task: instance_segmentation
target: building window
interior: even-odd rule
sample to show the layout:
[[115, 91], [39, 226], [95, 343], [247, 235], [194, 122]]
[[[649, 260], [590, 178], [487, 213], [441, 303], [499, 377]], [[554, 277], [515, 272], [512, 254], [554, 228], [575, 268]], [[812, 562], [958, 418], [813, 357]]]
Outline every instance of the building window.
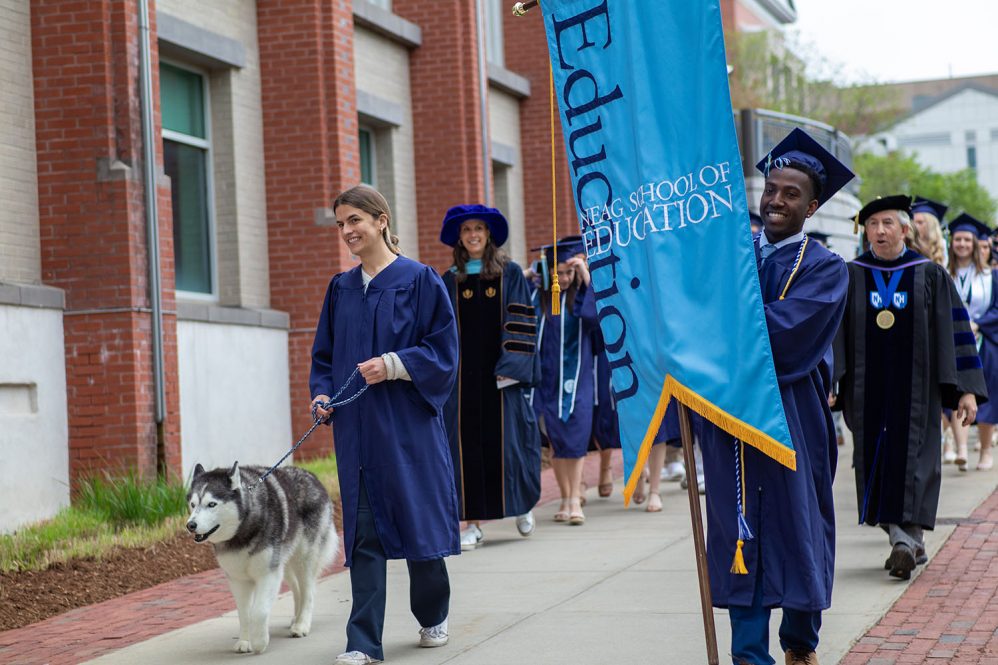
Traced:
[[505, 66], [503, 35], [503, 20], [505, 16], [504, 8], [507, 3], [503, 0], [485, 0], [485, 11], [484, 26], [486, 54], [486, 58], [489, 63], [499, 66]]
[[973, 169], [977, 169], [977, 155], [976, 146], [972, 145], [968, 145], [966, 150], [967, 156], [967, 164], [968, 168]]
[[202, 74], [167, 63], [161, 63], [160, 70], [163, 151], [165, 171], [171, 180], [171, 187], [176, 285], [178, 291], [209, 295], [214, 292], [213, 265], [213, 239], [211, 214], [210, 141], [205, 78]]
[[375, 134], [373, 130], [365, 127], [361, 127], [358, 132], [361, 179], [362, 183], [372, 186], [376, 186], [377, 181], [376, 174]]

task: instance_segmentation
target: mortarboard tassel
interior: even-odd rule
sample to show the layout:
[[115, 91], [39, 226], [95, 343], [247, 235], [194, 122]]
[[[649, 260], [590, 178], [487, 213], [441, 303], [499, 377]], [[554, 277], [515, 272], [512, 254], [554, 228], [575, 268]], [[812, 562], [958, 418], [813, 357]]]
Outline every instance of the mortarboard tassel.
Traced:
[[747, 575], [748, 571], [744, 560], [743, 547], [745, 541], [754, 539], [754, 537], [745, 518], [744, 495], [745, 478], [742, 469], [744, 458], [744, 443], [738, 440], [735, 447], [735, 462], [737, 505], [736, 510], [737, 514], [738, 536], [734, 557], [730, 572], [739, 575]]
[[558, 278], [557, 269], [558, 258], [557, 235], [557, 220], [556, 157], [555, 124], [555, 91], [553, 77], [553, 66], [549, 64], [550, 110], [550, 120], [551, 170], [552, 210], [553, 237], [554, 241], [553, 248], [554, 267], [552, 271], [551, 302], [552, 316], [559, 316], [561, 312], [561, 289]]
[[557, 272], [556, 270], [552, 272], [551, 301], [552, 316], [559, 316], [561, 313], [561, 290], [558, 278]]
[[859, 213], [857, 213], [854, 217], [853, 219], [854, 223], [854, 234], [858, 234], [859, 232]]

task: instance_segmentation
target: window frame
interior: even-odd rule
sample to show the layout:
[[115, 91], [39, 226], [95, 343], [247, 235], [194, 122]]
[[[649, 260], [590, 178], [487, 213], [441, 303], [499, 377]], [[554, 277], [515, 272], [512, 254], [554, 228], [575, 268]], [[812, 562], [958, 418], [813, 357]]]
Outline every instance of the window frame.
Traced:
[[[484, 13], [485, 28], [483, 32], [485, 39], [484, 49], [486, 62], [492, 65], [505, 68], [504, 20], [505, 15], [503, 11], [504, 0], [483, 0], [487, 3]], [[498, 62], [492, 58], [494, 54], [499, 56]], [[497, 21], [498, 28], [495, 27]], [[488, 19], [496, 19], [491, 21]]]
[[378, 131], [375, 127], [359, 121], [358, 126], [358, 160], [360, 163], [361, 155], [361, 148], [360, 133], [365, 132], [369, 136], [368, 147], [368, 155], [371, 177], [372, 182], [365, 182], [363, 178], [363, 168], [359, 167], [360, 173], [360, 183], [376, 188], [378, 187], [378, 168], [377, 153]]
[[[161, 160], [166, 152], [162, 144], [165, 139], [201, 149], [205, 154], [205, 169], [207, 205], [207, 229], [210, 288], [209, 292], [188, 291], [176, 288], [176, 273], [175, 277], [175, 292], [178, 298], [191, 301], [218, 302], [220, 293], [218, 276], [217, 229], [215, 209], [214, 164], [214, 154], [212, 142], [213, 132], [210, 91], [210, 71], [182, 61], [161, 57], [160, 63], [198, 75], [202, 81], [202, 95], [204, 118], [204, 139], [167, 129], [160, 124], [160, 138]], [[160, 101], [163, 92], [160, 88]]]

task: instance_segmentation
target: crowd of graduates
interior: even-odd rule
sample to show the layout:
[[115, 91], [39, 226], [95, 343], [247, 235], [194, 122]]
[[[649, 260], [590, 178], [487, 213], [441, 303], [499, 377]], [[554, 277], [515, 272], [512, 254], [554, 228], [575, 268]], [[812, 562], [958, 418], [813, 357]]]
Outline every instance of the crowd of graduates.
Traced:
[[[700, 418], [693, 424], [704, 475], [688, 479], [679, 457], [679, 422], [674, 402], [666, 413], [633, 498], [649, 512], [662, 511], [660, 481], [694, 482], [707, 497], [708, 562], [713, 604], [730, 612], [733, 664], [770, 664], [768, 628], [771, 609], [784, 610], [778, 638], [787, 662], [814, 665], [823, 610], [831, 606], [835, 550], [835, 515], [832, 488], [838, 453], [834, 407], [851, 433], [860, 522], [883, 529], [891, 546], [883, 566], [893, 578], [906, 579], [926, 558], [924, 532], [934, 527], [943, 459], [967, 470], [968, 427], [978, 422], [981, 471], [992, 467], [991, 442], [998, 411], [987, 402], [988, 389], [998, 385], [998, 306], [990, 228], [964, 213], [950, 222], [948, 250], [942, 233], [945, 205], [900, 194], [869, 201], [857, 215], [866, 251], [847, 264], [804, 228], [807, 219], [855, 176], [804, 132], [796, 129], [757, 166], [765, 177], [753, 241], [777, 379], [797, 459], [794, 472]], [[361, 264], [331, 279], [315, 336], [311, 381], [312, 409], [334, 425], [343, 510], [344, 546], [354, 595], [345, 651], [334, 662], [356, 665], [382, 661], [387, 559], [407, 560], [421, 647], [447, 644], [450, 585], [444, 558], [483, 545], [482, 522], [511, 517], [524, 538], [534, 532], [544, 448], [561, 492], [554, 522], [578, 527], [586, 523], [583, 460], [593, 450], [600, 455], [599, 497], [612, 495], [611, 459], [620, 442], [611, 378], [581, 236], [572, 236], [540, 249], [541, 259], [521, 268], [502, 249], [510, 230], [500, 210], [476, 204], [454, 206], [444, 217], [439, 241], [453, 248], [453, 265], [442, 274], [403, 256], [391, 229], [391, 211], [383, 195], [363, 185], [342, 193], [333, 206], [343, 242]], [[333, 410], [328, 396], [355, 379], [370, 385], [363, 399]], [[950, 433], [943, 453], [942, 423]]]

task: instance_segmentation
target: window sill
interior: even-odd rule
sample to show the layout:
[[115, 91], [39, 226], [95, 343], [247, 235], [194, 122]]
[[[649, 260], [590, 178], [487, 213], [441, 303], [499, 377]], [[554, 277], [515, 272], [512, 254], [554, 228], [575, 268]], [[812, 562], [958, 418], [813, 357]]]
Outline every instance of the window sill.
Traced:
[[415, 48], [420, 46], [422, 42], [421, 30], [419, 26], [391, 12], [364, 0], [353, 0], [353, 10], [355, 25], [369, 29], [398, 43], [409, 48]]
[[511, 95], [520, 99], [524, 99], [529, 97], [531, 93], [531, 85], [529, 79], [513, 72], [501, 66], [489, 62], [488, 67], [488, 73], [489, 83], [496, 88]]
[[286, 330], [290, 329], [290, 322], [288, 313], [275, 310], [263, 309], [262, 310], [236, 307], [225, 307], [213, 304], [177, 301], [177, 318], [181, 321], [189, 321], [268, 328]]

